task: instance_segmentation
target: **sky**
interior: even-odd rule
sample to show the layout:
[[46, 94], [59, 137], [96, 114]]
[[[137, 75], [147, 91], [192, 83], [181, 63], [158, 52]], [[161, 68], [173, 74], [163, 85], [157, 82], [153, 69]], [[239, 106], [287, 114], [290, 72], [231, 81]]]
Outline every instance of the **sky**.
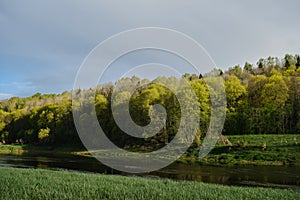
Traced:
[[[300, 54], [300, 28], [299, 24], [300, 14], [298, 10], [300, 2], [296, 0], [266, 0], [262, 1], [258, 0], [245, 1], [241, 0], [228, 0], [224, 1], [208, 0], [191, 0], [187, 1], [179, 0], [150, 0], [152, 1], [128, 0], [118, 1], [114, 0], [82, 1], [72, 0], [50, 1], [29, 0], [25, 1], [9, 0], [0, 0], [0, 99], [5, 99], [14, 96], [27, 97], [39, 92], [44, 93], [59, 93], [72, 89], [77, 71], [90, 51], [98, 44], [111, 36], [130, 29], [145, 27], [161, 27], [179, 31], [191, 37], [204, 47], [219, 68], [225, 69], [238, 64], [242, 65], [247, 61], [254, 64], [260, 57], [276, 56], [282, 58], [286, 53], [293, 54]], [[159, 63], [168, 60], [169, 65], [180, 65], [180, 72], [190, 72], [189, 68], [185, 67], [185, 63], [172, 56], [159, 52], [144, 51], [120, 60], [104, 75], [103, 82], [113, 82], [132, 67], [155, 61]]]

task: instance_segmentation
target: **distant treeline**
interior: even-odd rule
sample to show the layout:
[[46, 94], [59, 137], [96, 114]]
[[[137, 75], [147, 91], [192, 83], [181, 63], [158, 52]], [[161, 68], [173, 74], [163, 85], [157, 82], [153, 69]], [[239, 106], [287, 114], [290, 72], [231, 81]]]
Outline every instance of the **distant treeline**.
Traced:
[[[216, 68], [212, 73], [216, 73], [224, 78], [227, 97], [227, 112], [223, 134], [300, 134], [300, 55], [287, 55], [282, 59], [271, 57], [261, 59], [254, 65], [247, 62], [242, 67], [238, 65], [231, 68], [224, 72]], [[30, 143], [44, 145], [69, 144], [81, 144], [75, 128], [72, 115], [71, 92], [65, 92], [61, 94], [43, 95], [39, 93], [27, 98], [14, 97], [7, 100], [0, 101], [0, 143]], [[160, 104], [165, 107], [168, 115], [165, 128], [156, 135], [147, 139], [136, 139], [122, 132], [115, 122], [111, 112], [111, 104], [112, 92], [116, 85], [110, 83], [96, 86], [95, 104], [96, 112], [100, 125], [110, 139], [122, 147], [145, 144], [151, 146], [159, 147], [167, 143], [176, 135], [180, 122], [180, 109], [178, 101], [172, 91], [156, 83], [152, 83], [147, 79], [131, 78], [124, 78], [117, 81], [119, 93], [115, 97], [116, 105], [121, 107], [126, 104], [126, 99], [130, 96], [129, 87], [133, 85], [138, 88], [130, 98], [130, 113], [135, 123], [139, 125], [147, 125], [150, 119], [149, 110], [153, 104]], [[205, 74], [184, 74], [183, 76], [191, 85], [199, 99], [200, 117], [199, 131], [195, 140], [195, 145], [200, 145], [201, 138], [205, 133], [210, 119], [210, 103], [209, 90], [204, 80]], [[159, 82], [167, 82], [175, 87], [178, 79], [171, 77], [158, 77]], [[86, 96], [91, 93], [93, 89], [72, 91], [77, 95]], [[95, 101], [86, 98], [86, 104]], [[85, 119], [84, 112], [81, 120]], [[78, 109], [85, 105], [78, 105]]]

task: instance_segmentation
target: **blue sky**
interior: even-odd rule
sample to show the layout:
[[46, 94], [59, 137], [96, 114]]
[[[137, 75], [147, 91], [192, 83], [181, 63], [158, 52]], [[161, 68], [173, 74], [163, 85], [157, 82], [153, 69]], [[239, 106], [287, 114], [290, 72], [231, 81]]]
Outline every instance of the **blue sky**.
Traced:
[[[224, 69], [237, 64], [243, 65], [246, 60], [255, 63], [260, 57], [273, 56], [283, 57], [285, 53], [299, 54], [300, 40], [299, 11], [300, 3], [296, 0], [285, 1], [281, 0], [275, 1], [266, 0], [262, 1], [255, 0], [249, 1], [219, 1], [211, 0], [203, 1], [193, 0], [187, 1], [171, 0], [157, 1], [159, 0], [143, 1], [138, 0], [110, 1], [70, 1], [31, 1], [1, 0], [0, 5], [0, 100], [14, 96], [29, 96], [37, 92], [46, 93], [58, 93], [72, 88], [76, 73], [83, 60], [96, 45], [110, 36], [129, 29], [141, 27], [153, 26], [174, 29], [190, 36], [205, 47], [219, 67]], [[131, 56], [120, 62], [109, 72], [105, 76], [105, 81], [115, 81], [123, 71], [127, 70], [132, 66], [146, 62], [153, 62], [150, 58], [157, 57], [155, 61], [161, 61], [160, 56], [153, 56], [155, 52], [145, 52], [139, 55]], [[175, 64], [176, 59], [171, 58], [169, 64]], [[177, 62], [182, 66], [181, 71], [185, 70], [184, 63]], [[170, 59], [168, 56], [162, 56], [164, 60]]]

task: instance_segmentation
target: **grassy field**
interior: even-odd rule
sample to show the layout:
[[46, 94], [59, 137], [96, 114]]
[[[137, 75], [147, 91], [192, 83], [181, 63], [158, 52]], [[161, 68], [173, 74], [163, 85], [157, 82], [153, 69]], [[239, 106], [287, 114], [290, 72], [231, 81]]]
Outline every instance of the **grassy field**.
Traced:
[[37, 146], [29, 144], [22, 144], [24, 145], [16, 144], [11, 144], [13, 145], [7, 144], [4, 144], [0, 145], [0, 153], [5, 154], [13, 154], [32, 153], [50, 153], [67, 154], [80, 155], [84, 156], [88, 156], [90, 155], [89, 152], [82, 147], [66, 146], [60, 146], [56, 147], [52, 146]]
[[290, 200], [299, 198], [300, 190], [275, 189], [267, 188], [233, 187], [193, 182], [179, 182], [168, 180], [157, 180], [131, 177], [91, 174], [86, 174], [74, 172], [62, 171], [57, 171], [30, 169], [21, 169], [0, 167], [0, 183], [1, 199], [5, 200], [24, 199], [61, 199], [151, 199], [239, 199], [286, 199]]
[[181, 159], [182, 162], [195, 162], [216, 164], [231, 165], [245, 165], [249, 164], [254, 165], [300, 165], [300, 135], [235, 135], [233, 136], [226, 136], [233, 145], [225, 145], [219, 144], [204, 158], [200, 160], [197, 159], [199, 151], [199, 149], [190, 149]]
[[[227, 136], [232, 145], [217, 144], [215, 148], [203, 159], [198, 159], [199, 149], [195, 148], [190, 148], [188, 152], [177, 161], [180, 162], [186, 162], [219, 165], [293, 165], [300, 165], [300, 134], [296, 135], [243, 135]], [[13, 153], [18, 154], [26, 152], [41, 153], [69, 154], [81, 156], [90, 156], [90, 153], [81, 147], [41, 147], [29, 145], [0, 145], [0, 153]], [[112, 150], [99, 150], [99, 154], [105, 156], [116, 156]], [[128, 156], [122, 154], [122, 158]]]

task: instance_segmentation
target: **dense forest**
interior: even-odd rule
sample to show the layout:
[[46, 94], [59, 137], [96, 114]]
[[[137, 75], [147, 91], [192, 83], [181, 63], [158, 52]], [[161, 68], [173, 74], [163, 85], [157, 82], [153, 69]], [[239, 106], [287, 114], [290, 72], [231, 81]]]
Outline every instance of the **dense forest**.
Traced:
[[[227, 99], [227, 105], [226, 118], [223, 131], [223, 135], [256, 134], [300, 134], [300, 55], [287, 55], [282, 59], [271, 57], [261, 59], [254, 65], [246, 62], [244, 66], [234, 66], [223, 72], [221, 69], [215, 69], [213, 73], [218, 73], [224, 80]], [[140, 144], [158, 146], [168, 143], [175, 135], [179, 126], [180, 116], [179, 105], [175, 95], [168, 89], [154, 82], [136, 77], [119, 79], [115, 84], [103, 84], [96, 87], [95, 105], [97, 117], [102, 128], [108, 137], [119, 146], [124, 147]], [[74, 125], [72, 111], [71, 92], [65, 92], [61, 94], [43, 94], [38, 93], [30, 97], [24, 98], [15, 97], [0, 101], [0, 143], [28, 143], [42, 145], [81, 144]], [[111, 112], [111, 104], [112, 92], [117, 83], [119, 92], [115, 97], [116, 105], [122, 107], [129, 94], [128, 87], [133, 85], [138, 88], [130, 98], [130, 113], [134, 122], [140, 125], [147, 125], [150, 119], [149, 115], [152, 104], [162, 104], [167, 110], [167, 120], [165, 128], [153, 137], [145, 139], [137, 139], [126, 134], [117, 126]], [[200, 116], [199, 132], [195, 140], [195, 145], [199, 145], [208, 125], [210, 116], [210, 99], [208, 87], [204, 80], [205, 74], [184, 74], [183, 76], [194, 90], [199, 100]], [[171, 77], [157, 77], [161, 82], [178, 83], [178, 79]], [[87, 96], [93, 89], [72, 91], [78, 95]], [[86, 119], [83, 112], [82, 120]], [[92, 100], [87, 99], [87, 104]]]

